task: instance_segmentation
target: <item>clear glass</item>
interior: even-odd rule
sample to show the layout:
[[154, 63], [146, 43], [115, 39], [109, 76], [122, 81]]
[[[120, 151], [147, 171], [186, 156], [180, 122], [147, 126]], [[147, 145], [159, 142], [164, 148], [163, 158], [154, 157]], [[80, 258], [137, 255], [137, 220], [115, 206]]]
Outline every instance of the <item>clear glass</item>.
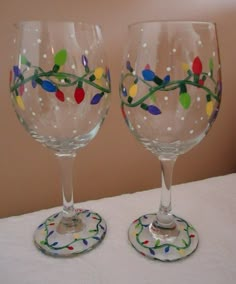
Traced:
[[160, 159], [162, 174], [162, 190], [159, 210], [155, 213], [149, 213], [140, 217], [132, 223], [129, 229], [129, 239], [134, 248], [146, 256], [163, 261], [173, 261], [186, 257], [196, 250], [198, 243], [198, 235], [193, 226], [183, 219], [172, 214], [171, 195], [172, 174], [175, 163], [178, 156], [187, 152], [200, 142], [206, 135], [213, 123], [219, 110], [222, 88], [218, 44], [215, 24], [208, 22], [164, 22], [149, 22], [137, 23], [129, 26], [128, 37], [124, 55], [120, 86], [121, 107], [123, 116], [132, 134], [149, 150]]
[[10, 71], [10, 90], [12, 103], [19, 121], [34, 139], [53, 150], [60, 166], [63, 198], [63, 210], [52, 215], [39, 225], [34, 235], [34, 240], [37, 247], [45, 253], [54, 256], [69, 256], [90, 250], [102, 241], [106, 233], [106, 224], [104, 220], [98, 213], [88, 210], [74, 208], [73, 196], [72, 173], [73, 162], [79, 149], [86, 146], [97, 134], [105, 118], [109, 108], [110, 92], [110, 76], [105, 55], [101, 28], [96, 25], [71, 22], [47, 22], [35, 21], [33, 22], [21, 22], [16, 27], [16, 36], [13, 40], [15, 46], [14, 63]]

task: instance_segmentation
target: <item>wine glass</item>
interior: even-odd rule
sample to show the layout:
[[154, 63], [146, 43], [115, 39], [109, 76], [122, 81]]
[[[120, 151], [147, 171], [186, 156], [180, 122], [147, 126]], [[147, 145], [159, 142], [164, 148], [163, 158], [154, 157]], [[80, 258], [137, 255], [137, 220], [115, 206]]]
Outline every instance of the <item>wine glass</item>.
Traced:
[[149, 150], [160, 159], [162, 175], [162, 188], [160, 206], [157, 213], [147, 213], [135, 220], [129, 228], [128, 236], [131, 243], [136, 250], [145, 256], [163, 261], [173, 261], [184, 258], [196, 250], [199, 238], [197, 232], [191, 224], [171, 212], [171, 190], [173, 167], [178, 156], [187, 152], [202, 140], [210, 129], [217, 115], [219, 108], [222, 88], [220, 70], [219, 52], [215, 24], [208, 22], [153, 22], [135, 23], [129, 26], [127, 45], [125, 52], [120, 84], [121, 107], [124, 118], [132, 134]]
[[99, 214], [88, 209], [75, 209], [73, 202], [72, 168], [78, 149], [86, 146], [97, 134], [108, 111], [110, 92], [110, 76], [104, 52], [104, 47], [101, 28], [97, 25], [83, 23], [67, 22], [24, 21], [19, 23], [16, 28], [14, 64], [10, 72], [10, 90], [12, 103], [19, 120], [30, 135], [37, 141], [53, 150], [60, 165], [63, 201], [63, 212], [56, 212], [39, 225], [34, 234], [34, 241], [37, 247], [46, 254], [57, 256], [70, 256], [90, 250], [102, 241], [106, 233], [106, 224], [103, 218]]

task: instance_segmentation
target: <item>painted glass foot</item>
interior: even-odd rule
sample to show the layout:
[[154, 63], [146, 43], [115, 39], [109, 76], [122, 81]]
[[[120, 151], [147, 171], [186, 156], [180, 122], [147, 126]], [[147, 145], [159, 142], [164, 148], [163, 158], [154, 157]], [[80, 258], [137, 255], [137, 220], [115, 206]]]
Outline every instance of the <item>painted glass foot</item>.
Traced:
[[140, 217], [131, 224], [129, 228], [128, 234], [129, 240], [134, 248], [140, 253], [145, 256], [150, 258], [159, 260], [164, 261], [175, 261], [186, 257], [193, 253], [196, 249], [198, 245], [198, 235], [195, 229], [187, 222], [183, 219], [176, 216], [174, 216], [176, 227], [171, 229], [160, 228], [160, 232], [153, 232], [152, 224], [156, 219], [156, 214], [147, 214]]
[[76, 216], [79, 220], [79, 224], [69, 230], [65, 233], [62, 233], [62, 230], [60, 222], [62, 217], [62, 213], [57, 213], [53, 215], [48, 218], [40, 225], [39, 225], [34, 234], [34, 241], [36, 245], [43, 253], [54, 256], [59, 256], [64, 257], [71, 256], [89, 251], [95, 247], [104, 239], [107, 229], [106, 224], [104, 220], [99, 214], [89, 210], [77, 209], [76, 212]]

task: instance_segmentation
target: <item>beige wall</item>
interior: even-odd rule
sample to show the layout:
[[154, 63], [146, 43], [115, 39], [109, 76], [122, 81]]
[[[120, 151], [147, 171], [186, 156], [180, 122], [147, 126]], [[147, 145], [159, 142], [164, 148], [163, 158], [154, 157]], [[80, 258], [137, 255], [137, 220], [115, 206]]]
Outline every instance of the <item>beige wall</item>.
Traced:
[[0, 16], [0, 37], [1, 41], [0, 64], [0, 80], [1, 84], [0, 113], [0, 217], [8, 216], [41, 209], [61, 204], [61, 195], [57, 164], [52, 152], [33, 140], [20, 125], [11, 107], [8, 92], [8, 72], [10, 64], [10, 55], [9, 45], [11, 25], [16, 21], [29, 19], [74, 20], [99, 23], [103, 26], [104, 36], [109, 54], [111, 72], [113, 87], [113, 97], [110, 111], [101, 131], [93, 142], [78, 153], [74, 170], [74, 194], [76, 202], [91, 199], [148, 189], [160, 186], [160, 168], [158, 160], [144, 149], [130, 134], [122, 118], [119, 108], [118, 82], [122, 51], [128, 23], [144, 20], [161, 20], [165, 19], [184, 20], [204, 20], [215, 21], [218, 27], [223, 73], [223, 100], [220, 114], [207, 139], [186, 155], [179, 158], [175, 169], [174, 182], [178, 183], [235, 172], [236, 168], [236, 148], [235, 144], [236, 128], [236, 91], [234, 87], [236, 68], [236, 0], [200, 0], [196, 1], [188, 0], [122, 0], [118, 1], [106, 0], [88, 0], [84, 1], [66, 0], [43, 0], [39, 1], [29, 0], [12, 0], [1, 3]]

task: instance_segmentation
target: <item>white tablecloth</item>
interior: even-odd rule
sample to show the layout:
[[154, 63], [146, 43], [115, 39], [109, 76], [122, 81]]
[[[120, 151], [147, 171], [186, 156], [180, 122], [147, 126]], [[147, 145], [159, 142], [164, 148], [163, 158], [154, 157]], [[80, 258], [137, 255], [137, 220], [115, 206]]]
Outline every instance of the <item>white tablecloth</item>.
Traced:
[[171, 263], [165, 263], [148, 259], [138, 253], [132, 248], [127, 239], [127, 230], [131, 222], [142, 214], [156, 211], [159, 204], [160, 190], [149, 190], [137, 193], [81, 203], [75, 206], [82, 208], [89, 208], [101, 214], [107, 221], [108, 231], [103, 243], [88, 253], [71, 258], [64, 259], [47, 256], [37, 250], [32, 241], [32, 235], [35, 227], [48, 216], [60, 210], [60, 208], [53, 208], [15, 217], [0, 219], [0, 284], [15, 283], [28, 283], [39, 284], [59, 283], [67, 284], [71, 283], [86, 284], [146, 284], [167, 283], [196, 284], [202, 283], [211, 284], [236, 284], [236, 173], [230, 175], [179, 185], [173, 187], [173, 212], [177, 215], [186, 219], [192, 223], [198, 231], [200, 238], [200, 243], [196, 252], [186, 259]]

